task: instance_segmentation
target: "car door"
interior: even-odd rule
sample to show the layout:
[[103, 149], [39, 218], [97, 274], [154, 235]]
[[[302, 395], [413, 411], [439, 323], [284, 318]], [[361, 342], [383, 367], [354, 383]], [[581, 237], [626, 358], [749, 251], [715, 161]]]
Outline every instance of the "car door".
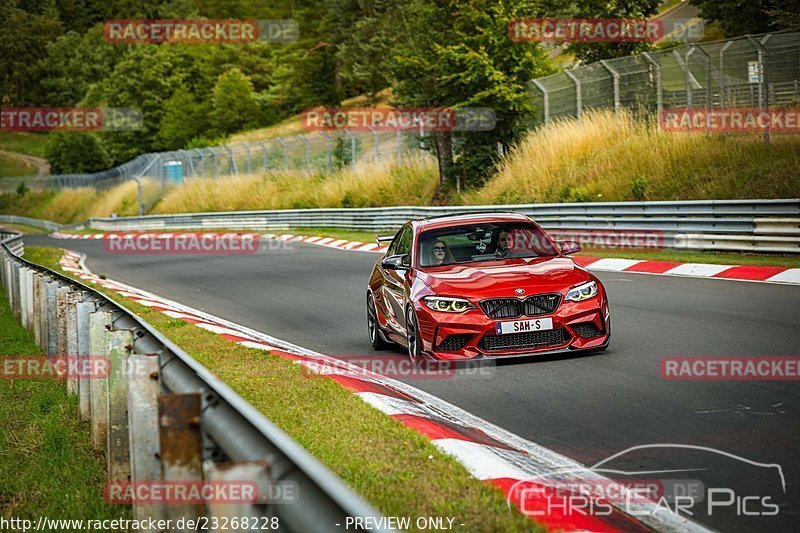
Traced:
[[[383, 279], [382, 288], [383, 292], [382, 297], [385, 303], [385, 308], [389, 325], [398, 335], [405, 336], [405, 319], [404, 312], [406, 297], [406, 282], [407, 270], [397, 270], [380, 267]], [[413, 238], [413, 229], [409, 226], [405, 226], [398, 233], [387, 251], [387, 258], [404, 255], [408, 259], [403, 263], [410, 267], [410, 257]]]

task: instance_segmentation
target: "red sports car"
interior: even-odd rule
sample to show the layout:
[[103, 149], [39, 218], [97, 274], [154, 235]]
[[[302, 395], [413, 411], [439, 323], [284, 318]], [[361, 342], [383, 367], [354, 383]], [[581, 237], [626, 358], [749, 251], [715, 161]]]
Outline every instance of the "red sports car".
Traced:
[[580, 250], [576, 242], [554, 242], [538, 225], [524, 215], [512, 213], [445, 215], [405, 223], [394, 237], [385, 255], [375, 264], [368, 283], [366, 299], [369, 338], [374, 349], [383, 349], [394, 343], [406, 346], [413, 360], [462, 360], [509, 357], [580, 351], [601, 351], [608, 347], [611, 328], [608, 301], [604, 287], [598, 279], [567, 256]]

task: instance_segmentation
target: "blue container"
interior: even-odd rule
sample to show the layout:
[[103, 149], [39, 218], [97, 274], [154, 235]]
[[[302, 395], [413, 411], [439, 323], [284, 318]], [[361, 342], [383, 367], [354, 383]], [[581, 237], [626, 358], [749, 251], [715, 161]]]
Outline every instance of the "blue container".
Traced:
[[168, 182], [175, 184], [182, 184], [184, 180], [183, 169], [183, 165], [181, 161], [171, 161], [164, 163], [164, 174]]

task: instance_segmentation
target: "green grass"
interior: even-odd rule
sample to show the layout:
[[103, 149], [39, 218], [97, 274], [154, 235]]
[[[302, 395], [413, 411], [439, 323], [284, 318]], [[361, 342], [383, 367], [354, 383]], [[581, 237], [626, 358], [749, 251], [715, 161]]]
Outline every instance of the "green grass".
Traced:
[[[106, 481], [104, 455], [92, 449], [88, 423], [78, 421], [77, 398], [68, 395], [64, 382], [51, 380], [22, 380], [0, 379], [0, 419], [2, 423], [0, 434], [0, 510], [0, 516], [34, 520], [41, 516], [52, 518], [99, 519], [130, 518], [130, 507], [105, 503], [101, 492]], [[30, 335], [15, 318], [8, 305], [5, 293], [0, 287], [0, 355], [43, 355]]]
[[[388, 516], [449, 516], [466, 525], [466, 531], [544, 531], [515, 510], [509, 510], [501, 491], [475, 479], [452, 457], [441, 452], [426, 438], [373, 408], [329, 378], [309, 378], [296, 364], [266, 352], [240, 346], [221, 337], [104, 290], [109, 297], [133, 311], [185, 350], [285, 431], [373, 505]], [[25, 254], [28, 259], [57, 270], [58, 250], [28, 247]]]
[[18, 224], [0, 223], [0, 227], [6, 228], [20, 233], [27, 234], [45, 234], [50, 232], [45, 229], [33, 226], [26, 225], [22, 224]]
[[4, 153], [0, 153], [0, 178], [9, 177], [33, 175], [37, 173], [37, 168], [28, 162]]
[[43, 158], [45, 157], [45, 148], [47, 140], [47, 135], [42, 133], [18, 132], [0, 131], [0, 149], [22, 153]]

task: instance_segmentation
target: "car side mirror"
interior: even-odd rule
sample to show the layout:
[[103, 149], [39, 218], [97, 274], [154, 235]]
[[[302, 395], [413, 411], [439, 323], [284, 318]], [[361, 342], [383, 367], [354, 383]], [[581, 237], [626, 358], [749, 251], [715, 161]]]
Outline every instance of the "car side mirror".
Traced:
[[409, 258], [408, 254], [403, 254], [399, 255], [391, 256], [387, 257], [382, 260], [381, 265], [384, 269], [391, 270], [410, 270], [409, 262]]
[[576, 253], [580, 251], [581, 249], [580, 245], [574, 241], [557, 241], [561, 251], [564, 255], [568, 255]]

